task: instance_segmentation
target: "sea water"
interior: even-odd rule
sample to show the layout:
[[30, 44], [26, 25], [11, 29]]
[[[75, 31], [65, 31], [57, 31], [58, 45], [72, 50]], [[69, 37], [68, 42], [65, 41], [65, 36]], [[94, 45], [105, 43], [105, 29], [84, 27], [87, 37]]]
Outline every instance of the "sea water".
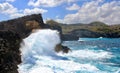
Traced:
[[55, 45], [60, 43], [61, 42], [60, 39], [59, 34], [57, 31], [48, 29], [43, 29], [45, 30], [39, 30], [34, 33], [33, 32], [30, 36], [23, 40], [24, 42], [21, 47], [22, 57], [22, 64], [19, 65], [19, 73], [120, 73], [120, 39], [118, 38], [81, 38], [77, 41], [63, 41], [63, 43], [62, 44], [69, 47], [72, 51], [66, 54], [62, 53], [63, 52], [57, 53], [54, 51]]

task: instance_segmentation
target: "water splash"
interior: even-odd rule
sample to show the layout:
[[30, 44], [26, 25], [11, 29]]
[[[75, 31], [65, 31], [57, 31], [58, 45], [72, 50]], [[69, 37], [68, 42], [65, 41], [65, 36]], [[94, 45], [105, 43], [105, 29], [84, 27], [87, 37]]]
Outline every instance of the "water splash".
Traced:
[[97, 71], [100, 69], [98, 69], [94, 66], [90, 64], [82, 64], [75, 62], [71, 60], [65, 60], [62, 58], [61, 57], [63, 56], [59, 56], [54, 50], [55, 46], [61, 42], [60, 40], [59, 33], [57, 31], [48, 29], [44, 29], [42, 30], [38, 30], [30, 35], [30, 36], [25, 39], [24, 40], [24, 46], [23, 44], [21, 48], [22, 54], [22, 64], [19, 65], [19, 73], [75, 73], [75, 71], [87, 71], [94, 72], [92, 71]]

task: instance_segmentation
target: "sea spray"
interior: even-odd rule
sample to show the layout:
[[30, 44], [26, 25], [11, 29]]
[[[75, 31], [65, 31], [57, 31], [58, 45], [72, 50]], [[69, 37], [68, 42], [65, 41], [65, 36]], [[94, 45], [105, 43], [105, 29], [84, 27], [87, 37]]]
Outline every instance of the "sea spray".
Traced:
[[63, 56], [58, 56], [55, 51], [54, 49], [56, 45], [60, 43], [61, 41], [59, 36], [59, 32], [58, 32], [55, 30], [45, 29], [41, 29], [43, 30], [37, 30], [28, 37], [23, 40], [24, 42], [25, 43], [21, 46], [22, 58], [22, 64], [19, 65], [19, 73], [74, 73], [76, 71], [90, 71], [90, 72], [94, 71], [98, 71], [98, 69], [90, 64], [83, 64], [77, 63], [71, 60], [63, 60], [65, 59], [61, 57]]
[[21, 48], [22, 54], [22, 58], [23, 62], [27, 60], [28, 58], [29, 60], [29, 57], [33, 59], [31, 60], [35, 59], [33, 57], [33, 55], [49, 55], [50, 57], [50, 55], [54, 56], [55, 54], [54, 49], [56, 45], [60, 43], [60, 41], [59, 32], [58, 32], [55, 30], [45, 29], [41, 29], [43, 30], [37, 30], [28, 37], [25, 39], [24, 40], [24, 44]]
[[26, 63], [34, 64], [36, 64], [34, 63], [38, 60], [36, 60], [36, 56], [40, 56], [38, 55], [45, 56], [55, 56], [55, 54], [54, 50], [55, 46], [61, 42], [59, 35], [59, 32], [55, 30], [45, 29], [41, 29], [43, 30], [37, 30], [28, 37], [23, 40], [24, 44], [21, 46], [22, 56], [22, 64], [28, 64]]

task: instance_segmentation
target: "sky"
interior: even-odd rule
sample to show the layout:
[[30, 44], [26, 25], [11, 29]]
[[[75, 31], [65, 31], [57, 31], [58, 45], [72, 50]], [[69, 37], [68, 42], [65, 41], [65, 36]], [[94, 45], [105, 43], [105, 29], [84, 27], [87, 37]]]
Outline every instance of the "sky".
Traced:
[[0, 0], [0, 21], [3, 21], [16, 18], [21, 17], [26, 15], [37, 14], [41, 13], [45, 23], [46, 19], [47, 20], [53, 19], [54, 20], [61, 23], [65, 23], [69, 24], [76, 23], [90, 23], [94, 21], [100, 21], [105, 23], [109, 25], [120, 24], [120, 0]]

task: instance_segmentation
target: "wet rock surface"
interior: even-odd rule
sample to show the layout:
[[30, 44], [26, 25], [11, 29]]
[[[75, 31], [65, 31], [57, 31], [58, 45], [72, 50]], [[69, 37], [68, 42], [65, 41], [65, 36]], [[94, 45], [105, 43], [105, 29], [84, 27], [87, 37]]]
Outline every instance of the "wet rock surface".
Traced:
[[56, 53], [57, 52], [60, 52], [67, 53], [71, 51], [71, 49], [69, 47], [61, 45], [62, 44], [57, 44], [55, 48]]

